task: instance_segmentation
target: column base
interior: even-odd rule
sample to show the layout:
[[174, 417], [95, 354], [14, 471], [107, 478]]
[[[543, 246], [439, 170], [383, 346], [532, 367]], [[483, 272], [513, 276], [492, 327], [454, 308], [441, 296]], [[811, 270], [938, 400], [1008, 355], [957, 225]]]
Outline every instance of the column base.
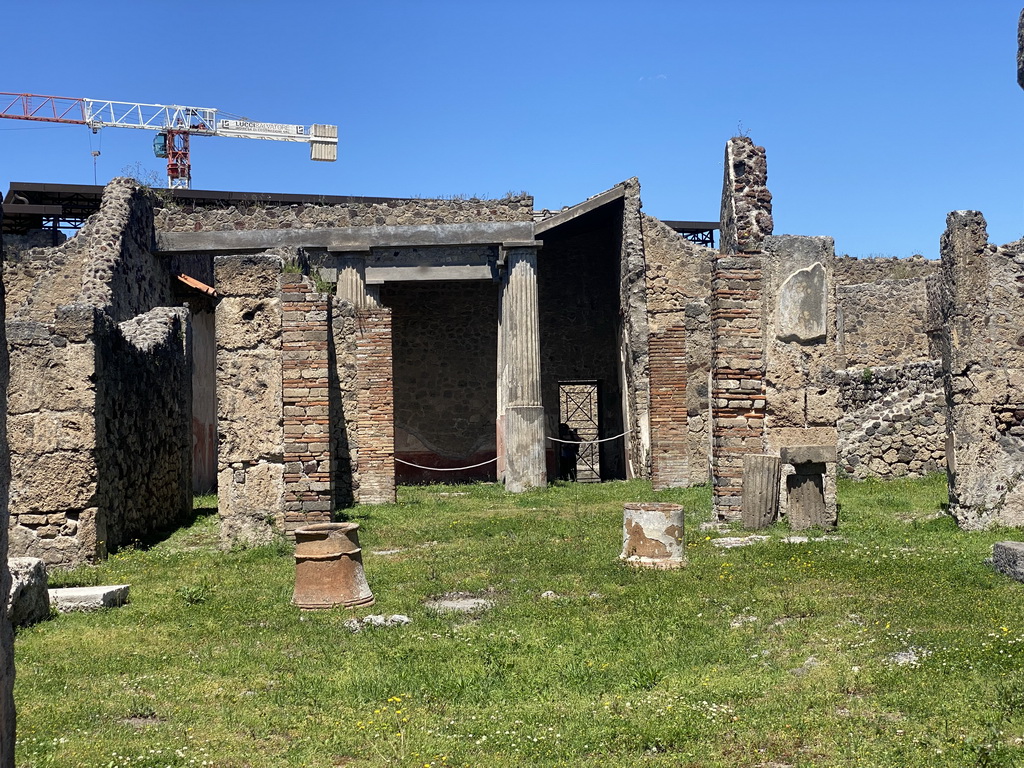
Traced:
[[504, 424], [505, 486], [508, 491], [515, 493], [547, 485], [547, 476], [545, 456], [545, 414], [542, 406], [514, 406], [506, 408]]

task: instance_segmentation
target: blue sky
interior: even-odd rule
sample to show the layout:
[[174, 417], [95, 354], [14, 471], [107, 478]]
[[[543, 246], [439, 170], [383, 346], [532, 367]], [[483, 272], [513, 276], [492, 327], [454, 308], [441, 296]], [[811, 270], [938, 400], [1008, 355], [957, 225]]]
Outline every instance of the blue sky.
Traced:
[[[1002, 243], [1024, 236], [1024, 93], [1016, 83], [1016, 25], [1022, 2], [986, 0], [972, 4], [942, 0], [659, 2], [652, 0], [522, 0], [516, 3], [408, 0], [273, 2], [63, 2], [11, 3], [5, 9], [2, 91], [209, 107], [267, 122], [339, 124], [341, 153], [337, 163], [312, 163], [305, 145], [220, 138], [193, 139], [193, 188], [381, 196], [499, 196], [522, 189], [535, 195], [537, 208], [574, 204], [633, 175], [640, 177], [645, 212], [666, 219], [718, 219], [724, 143], [739, 131], [766, 147], [777, 234], [832, 235], [839, 254], [936, 256], [947, 212], [970, 207], [986, 214], [991, 240]], [[93, 149], [101, 152], [95, 171], [100, 184], [130, 167], [164, 176], [163, 163], [152, 156], [152, 132], [108, 128], [94, 136], [85, 126], [54, 126], [0, 119], [0, 186], [12, 181], [93, 183]]]

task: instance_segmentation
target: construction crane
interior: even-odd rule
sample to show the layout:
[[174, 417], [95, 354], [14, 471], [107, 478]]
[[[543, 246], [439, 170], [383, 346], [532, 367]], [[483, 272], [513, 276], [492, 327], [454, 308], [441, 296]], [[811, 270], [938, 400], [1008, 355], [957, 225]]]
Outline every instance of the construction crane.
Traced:
[[158, 131], [153, 143], [156, 156], [167, 160], [167, 187], [188, 189], [191, 185], [191, 168], [189, 142], [191, 135], [216, 136], [309, 143], [313, 161], [335, 161], [337, 157], [337, 126], [316, 124], [309, 126], [261, 122], [240, 118], [219, 118], [217, 109], [171, 105], [147, 104], [89, 99], [0, 92], [0, 118], [86, 125], [95, 133], [105, 127], [135, 128]]

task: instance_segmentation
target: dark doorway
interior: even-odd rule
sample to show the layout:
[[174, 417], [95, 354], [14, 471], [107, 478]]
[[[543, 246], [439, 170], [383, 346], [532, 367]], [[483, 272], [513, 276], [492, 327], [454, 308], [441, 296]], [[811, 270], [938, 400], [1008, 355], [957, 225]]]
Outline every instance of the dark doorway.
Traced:
[[[600, 402], [600, 382], [596, 380], [587, 381], [559, 381], [559, 423], [568, 425], [573, 434], [583, 441], [599, 439], [601, 431]], [[601, 482], [599, 443], [591, 443], [580, 446], [576, 461], [576, 478], [578, 482]]]

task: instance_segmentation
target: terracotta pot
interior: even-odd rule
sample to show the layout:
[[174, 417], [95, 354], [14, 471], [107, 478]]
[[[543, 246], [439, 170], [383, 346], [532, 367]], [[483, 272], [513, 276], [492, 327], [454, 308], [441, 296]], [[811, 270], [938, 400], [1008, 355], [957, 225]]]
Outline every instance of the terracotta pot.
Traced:
[[373, 605], [374, 599], [365, 578], [358, 541], [358, 523], [320, 523], [295, 530], [296, 544], [295, 554], [296, 566], [295, 585], [292, 603], [302, 608], [329, 608], [337, 606], [353, 607]]
[[667, 569], [684, 567], [687, 562], [684, 531], [684, 510], [682, 506], [670, 503], [626, 503], [624, 507], [623, 546], [620, 558], [631, 565], [643, 567]]

